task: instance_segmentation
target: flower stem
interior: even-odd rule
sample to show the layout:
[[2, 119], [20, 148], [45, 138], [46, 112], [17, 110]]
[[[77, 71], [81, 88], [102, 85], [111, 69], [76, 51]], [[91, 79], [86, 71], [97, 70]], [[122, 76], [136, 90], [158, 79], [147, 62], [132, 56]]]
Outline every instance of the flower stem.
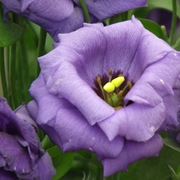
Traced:
[[177, 20], [177, 0], [172, 0], [172, 5], [173, 11], [172, 22], [171, 26], [170, 37], [169, 41], [171, 45], [173, 44], [174, 40], [174, 36], [176, 28]]
[[0, 4], [0, 21], [4, 20], [3, 19], [3, 9], [1, 3]]
[[0, 48], [0, 66], [1, 80], [2, 84], [3, 94], [6, 98], [8, 96], [7, 91], [7, 86], [6, 75], [5, 71], [4, 56], [4, 48]]
[[15, 85], [16, 87], [16, 43], [14, 44], [10, 47], [10, 71], [9, 79], [11, 86], [10, 86], [11, 88], [10, 89], [12, 97], [12, 104], [11, 104], [14, 109], [18, 104], [17, 103], [16, 90]]
[[24, 61], [22, 51], [24, 51], [24, 48], [23, 50], [22, 45], [20, 41], [18, 41], [16, 47], [17, 45], [17, 50], [16, 54], [17, 52], [16, 61], [16, 68], [17, 68], [16, 72], [17, 72], [16, 76], [18, 81], [17, 82], [17, 87], [16, 85], [17, 91], [17, 92], [21, 92], [22, 93], [18, 93], [18, 104], [21, 104], [23, 102], [24, 104], [24, 98], [25, 100], [24, 93], [24, 89], [23, 74], [23, 59]]
[[[38, 46], [38, 57], [43, 55], [45, 52], [45, 48], [46, 40], [47, 32], [41, 28], [40, 31], [40, 36]], [[38, 75], [40, 71], [39, 65], [38, 68]]]
[[6, 96], [5, 96], [10, 104], [11, 104], [11, 99], [10, 90], [9, 92], [10, 88], [9, 76], [10, 74], [10, 67], [9, 69], [10, 65], [10, 53], [9, 49], [10, 51], [10, 46], [6, 46], [8, 47], [4, 47], [4, 64], [5, 78], [7, 88], [7, 92]]
[[91, 19], [86, 3], [83, 1], [85, 0], [79, 0], [80, 5], [83, 11], [84, 16], [85, 20], [87, 23], [91, 23]]
[[16, 59], [13, 57], [16, 56], [16, 44], [14, 44], [10, 46], [4, 48], [4, 55], [5, 67], [7, 83], [8, 99], [9, 103], [11, 106], [11, 107], [15, 108], [14, 103], [14, 95], [15, 91], [14, 86], [15, 88], [15, 82], [13, 87], [13, 82], [15, 79], [14, 73], [13, 71], [15, 67]]

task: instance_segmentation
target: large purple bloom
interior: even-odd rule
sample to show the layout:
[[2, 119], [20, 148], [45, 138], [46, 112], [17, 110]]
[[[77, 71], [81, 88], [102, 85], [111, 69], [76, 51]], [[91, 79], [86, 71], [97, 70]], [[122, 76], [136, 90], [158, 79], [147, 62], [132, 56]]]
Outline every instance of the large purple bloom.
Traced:
[[28, 180], [36, 179], [43, 180], [49, 180], [53, 178], [54, 172], [53, 166], [50, 158], [48, 154], [43, 152], [41, 148], [34, 128], [31, 123], [31, 119], [28, 118], [26, 110], [22, 109], [15, 114], [10, 108], [6, 102], [6, 101], [1, 98], [0, 99], [0, 143], [0, 179], [7, 180], [25, 179]]
[[[23, 0], [1, 0], [2, 2], [8, 10], [15, 12], [28, 18], [34, 22], [38, 24], [48, 31], [52, 36], [56, 38], [57, 33], [65, 33], [73, 31], [83, 26], [83, 22], [84, 20], [82, 11], [79, 5], [79, 0]], [[101, 20], [119, 13], [135, 8], [144, 6], [147, 4], [147, 0], [125, 0], [127, 1], [121, 0], [96, 0], [98, 1], [90, 0], [85, 0], [90, 12], [96, 19]]]
[[[87, 24], [82, 28], [72, 33], [59, 35], [59, 42], [54, 50], [39, 59], [41, 70], [40, 76], [32, 85], [30, 91], [34, 101], [29, 104], [28, 109], [37, 122], [58, 145], [65, 151], [69, 151], [83, 149], [88, 149], [97, 153], [103, 162], [104, 166], [104, 174], [108, 176], [120, 170], [126, 169], [128, 165], [141, 158], [157, 155], [162, 147], [162, 143], [161, 139], [157, 134], [159, 130], [177, 126], [179, 123], [177, 119], [178, 104], [177, 93], [179, 89], [176, 83], [180, 70], [180, 53], [175, 51], [166, 43], [145, 29], [139, 21], [134, 18], [132, 20], [105, 27], [100, 24], [93, 25]], [[115, 78], [125, 79], [121, 86], [116, 88], [113, 92], [105, 92], [103, 88]]]

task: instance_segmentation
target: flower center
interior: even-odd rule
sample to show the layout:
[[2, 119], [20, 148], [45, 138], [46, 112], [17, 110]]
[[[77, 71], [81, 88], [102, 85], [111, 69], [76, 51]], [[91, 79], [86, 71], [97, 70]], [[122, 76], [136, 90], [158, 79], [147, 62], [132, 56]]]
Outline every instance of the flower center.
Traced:
[[125, 106], [125, 104], [124, 99], [126, 95], [132, 87], [133, 85], [133, 83], [126, 78], [122, 73], [118, 72], [114, 72], [111, 70], [110, 69], [108, 75], [102, 75], [104, 76], [98, 75], [96, 78], [95, 83], [95, 87], [94, 89], [97, 94], [110, 105], [116, 109], [119, 109]]

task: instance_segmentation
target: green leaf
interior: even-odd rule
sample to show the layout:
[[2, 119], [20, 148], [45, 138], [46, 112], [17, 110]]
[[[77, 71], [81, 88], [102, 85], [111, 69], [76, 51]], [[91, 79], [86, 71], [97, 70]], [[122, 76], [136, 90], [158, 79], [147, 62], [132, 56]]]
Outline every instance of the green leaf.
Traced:
[[109, 19], [109, 24], [114, 24], [115, 23], [124, 21], [128, 19], [128, 12], [124, 12], [124, 13], [119, 14]]
[[[153, 9], [156, 8], [160, 8], [165, 9], [171, 11], [172, 11], [173, 7], [172, 9], [172, 0], [149, 0], [148, 3], [149, 1], [149, 5], [148, 6]], [[178, 0], [177, 1], [177, 16], [180, 17], [180, 1]]]
[[59, 165], [56, 169], [56, 177], [55, 175], [54, 180], [59, 180], [61, 178], [71, 169], [74, 157], [74, 154], [70, 153], [65, 154], [63, 155], [61, 160], [60, 161]]
[[174, 46], [173, 46], [176, 50], [180, 51], [180, 38], [178, 38]]
[[180, 145], [172, 139], [168, 137], [166, 138], [164, 138], [164, 144], [169, 147], [178, 152], [180, 152]]
[[18, 25], [14, 23], [10, 23], [10, 22], [7, 23], [0, 21], [0, 47], [6, 47], [13, 44], [19, 39], [20, 39], [23, 33], [23, 28]]
[[162, 39], [166, 39], [166, 37], [164, 37], [164, 35], [160, 25], [159, 25], [155, 22], [151, 20], [142, 18], [140, 18], [140, 20], [146, 29], [147, 29], [153, 33], [157, 36]]
[[171, 172], [172, 176], [172, 180], [179, 180], [180, 178], [180, 177], [173, 168], [169, 165], [169, 168]]
[[169, 170], [170, 165], [173, 169], [177, 169], [179, 167], [180, 161], [180, 153], [168, 147], [164, 147], [159, 157], [149, 158], [150, 159], [140, 161], [134, 165], [129, 167], [128, 171], [123, 173], [118, 173], [120, 174], [116, 175], [116, 178], [122, 180], [141, 180], [139, 179], [148, 180], [158, 180], [162, 179], [163, 180], [167, 180], [171, 179], [172, 175], [172, 173], [170, 169]]
[[64, 153], [61, 151], [60, 150], [57, 146], [53, 146], [55, 147], [50, 148], [48, 151], [51, 156], [51, 157], [53, 161], [53, 163], [56, 169], [56, 177], [55, 175], [54, 180], [58, 180], [62, 178], [71, 168], [73, 163], [74, 157], [74, 153]]

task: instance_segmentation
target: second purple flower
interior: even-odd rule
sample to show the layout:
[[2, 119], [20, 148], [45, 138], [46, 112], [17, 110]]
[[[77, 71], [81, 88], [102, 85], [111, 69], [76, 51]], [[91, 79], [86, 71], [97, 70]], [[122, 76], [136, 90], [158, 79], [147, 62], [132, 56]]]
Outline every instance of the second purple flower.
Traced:
[[[56, 39], [57, 33], [65, 33], [73, 31], [83, 26], [84, 20], [82, 10], [79, 5], [79, 0], [35, 0], [1, 0], [7, 9], [7, 10], [12, 11], [28, 18], [34, 22], [41, 26], [47, 31]], [[102, 20], [106, 18], [110, 17], [119, 13], [127, 11], [131, 9], [145, 6], [147, 4], [147, 0], [126, 0], [128, 1], [120, 0], [96, 0], [98, 1], [90, 0], [84, 0], [87, 6], [89, 11], [94, 18], [98, 20]]]

